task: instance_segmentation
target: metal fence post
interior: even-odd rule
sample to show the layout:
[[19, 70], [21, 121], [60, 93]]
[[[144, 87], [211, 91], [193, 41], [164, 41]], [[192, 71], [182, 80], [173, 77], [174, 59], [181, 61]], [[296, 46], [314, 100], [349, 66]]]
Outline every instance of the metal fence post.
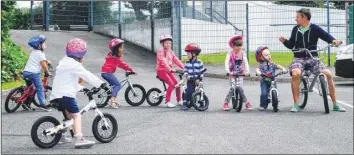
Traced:
[[46, 11], [45, 9], [46, 13], [45, 20], [46, 20], [45, 25], [45, 30], [48, 31], [49, 31], [49, 16], [50, 2], [51, 1], [47, 0], [46, 2], [45, 0], [46, 7]]
[[225, 11], [225, 16], [224, 14], [225, 18], [225, 24], [229, 23], [228, 22], [228, 7], [227, 2], [226, 0], [224, 5]]
[[[174, 11], [173, 11], [175, 7], [175, 1], [173, 0], [171, 2], [171, 33], [170, 31], [171, 36], [173, 36], [174, 26]], [[171, 46], [173, 50], [173, 41], [172, 43], [172, 46]]]
[[213, 13], [212, 1], [210, 1], [210, 21], [213, 22], [213, 17], [212, 14], [213, 16], [212, 11]]
[[30, 29], [33, 29], [34, 16], [33, 9], [33, 2], [32, 0], [30, 6], [31, 4], [30, 9], [31, 22]]
[[247, 58], [249, 61], [249, 43], [250, 45], [249, 38], [249, 12], [248, 3], [246, 3], [246, 38], [247, 36], [246, 41], [247, 47], [246, 45], [247, 50], [246, 54], [247, 52]]
[[182, 56], [181, 51], [181, 45], [182, 47], [181, 42], [181, 37], [182, 37], [181, 33], [182, 29], [181, 24], [181, 1], [178, 1], [177, 14], [178, 18], [177, 16], [178, 20], [178, 49], [177, 47], [178, 52], [178, 56], [181, 61]]
[[[327, 26], [328, 32], [330, 35], [330, 11], [329, 0], [327, 0], [326, 4], [327, 2]], [[330, 55], [331, 51], [330, 53], [330, 47], [328, 47], [328, 65], [330, 68]]]
[[151, 28], [151, 49], [153, 53], [155, 50], [154, 43], [155, 37], [154, 33], [155, 35], [154, 22], [153, 11], [154, 1], [149, 2], [151, 3], [150, 6], [151, 16], [150, 14]]
[[346, 34], [345, 32], [346, 36], [346, 44], [349, 44], [349, 30], [348, 32], [349, 28], [349, 21], [348, 17], [349, 15], [348, 2], [345, 2], [345, 14], [346, 28]]
[[122, 38], [122, 29], [121, 24], [122, 26], [122, 21], [121, 6], [121, 1], [119, 0], [118, 3], [118, 28], [119, 38]]
[[46, 11], [46, 4], [44, 1], [42, 4], [42, 27], [43, 29], [41, 30], [45, 30], [46, 25], [45, 27], [45, 21], [46, 15], [45, 17]]
[[195, 0], [193, 0], [192, 5], [192, 18], [195, 19]]
[[181, 13], [183, 13], [183, 17], [186, 17], [186, 4], [187, 2], [186, 1], [182, 1], [181, 4], [183, 8], [183, 12]]
[[93, 29], [93, 1], [91, 0], [89, 2], [89, 19], [88, 22], [89, 20], [88, 26], [89, 24], [89, 31], [92, 31]]

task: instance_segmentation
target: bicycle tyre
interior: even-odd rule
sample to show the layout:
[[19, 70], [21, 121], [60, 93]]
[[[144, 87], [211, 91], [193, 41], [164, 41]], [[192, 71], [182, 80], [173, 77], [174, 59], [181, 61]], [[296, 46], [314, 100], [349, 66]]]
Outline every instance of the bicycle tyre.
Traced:
[[130, 87], [128, 87], [125, 92], [125, 99], [128, 104], [132, 106], [141, 106], [139, 105], [143, 104], [144, 101], [146, 97], [146, 92], [143, 86], [142, 86], [138, 84], [134, 84], [132, 85], [134, 89], [140, 89], [142, 93], [142, 97], [141, 97], [140, 101], [136, 102], [131, 101], [131, 99], [129, 97], [129, 92], [133, 89]]
[[21, 92], [21, 96], [23, 96], [24, 90], [23, 86], [19, 87], [17, 87], [10, 91], [6, 98], [5, 103], [5, 111], [8, 113], [12, 113], [16, 111], [20, 106], [21, 104], [16, 102], [16, 106], [12, 109], [9, 108], [9, 103], [11, 98], [14, 93], [18, 91], [20, 94]]
[[240, 112], [242, 110], [243, 102], [243, 98], [242, 94], [241, 94], [239, 89], [236, 89], [236, 102], [238, 102], [236, 108], [236, 112]]
[[56, 137], [51, 141], [47, 143], [41, 141], [38, 137], [37, 132], [38, 128], [41, 124], [45, 122], [49, 122], [55, 125], [56, 126], [60, 125], [60, 122], [55, 118], [51, 116], [44, 116], [36, 120], [32, 126], [31, 131], [31, 138], [35, 145], [41, 148], [47, 149], [45, 148], [51, 148], [56, 145], [59, 141], [61, 139], [62, 135], [60, 132], [55, 134], [56, 135], [50, 135]]
[[161, 95], [156, 102], [150, 100], [150, 96], [153, 92], [154, 93], [160, 94], [161, 92], [161, 90], [157, 88], [153, 88], [149, 90], [146, 95], [146, 99], [147, 103], [151, 106], [157, 106], [162, 103], [163, 98]]
[[[107, 98], [101, 100], [104, 102], [99, 102], [95, 100], [96, 104], [98, 108], [102, 108], [106, 106], [108, 103], [112, 95], [112, 94], [111, 90], [105, 91], [107, 90], [102, 89], [99, 91], [103, 90], [104, 92], [103, 96]], [[101, 95], [103, 94], [98, 94]], [[97, 93], [99, 93], [98, 91]]]
[[[45, 95], [45, 100], [47, 100], [50, 96], [52, 89], [52, 87], [50, 86], [46, 86], [45, 90], [46, 88]], [[35, 92], [32, 98], [32, 102], [31, 102], [28, 104], [32, 103], [36, 106], [39, 107], [39, 103], [37, 102], [35, 98], [37, 97], [35, 97], [37, 94]], [[48, 102], [47, 104], [49, 104], [49, 99]]]
[[[99, 125], [99, 121], [103, 118], [100, 116], [96, 116], [93, 122], [92, 126], [92, 130], [93, 134], [96, 139], [97, 140], [102, 143], [108, 143], [115, 139], [116, 136], [118, 132], [118, 125], [117, 121], [113, 115], [107, 113], [103, 113], [105, 119], [107, 119], [112, 122], [112, 133], [108, 136], [110, 137], [105, 138], [101, 136], [98, 130]], [[100, 126], [103, 128], [104, 128], [104, 126]]]
[[307, 103], [308, 97], [308, 84], [306, 80], [302, 78], [300, 82], [301, 82], [303, 83], [303, 87], [305, 88], [301, 88], [300, 86], [299, 98], [300, 97], [300, 93], [302, 93], [303, 91], [304, 98], [301, 104], [301, 101], [300, 104], [300, 108], [303, 109], [304, 109]]
[[329, 109], [327, 94], [326, 89], [327, 91], [326, 87], [326, 83], [324, 75], [319, 75], [319, 78], [321, 86], [322, 95], [324, 103], [325, 111], [326, 115], [327, 114], [330, 112]]
[[272, 100], [273, 112], [277, 112], [278, 110], [278, 104], [279, 102], [277, 92], [278, 91], [274, 90], [271, 92], [272, 98]]
[[201, 96], [201, 93], [199, 92], [195, 93], [193, 93], [192, 96], [191, 100], [191, 104], [196, 110], [200, 111], [204, 111], [208, 109], [209, 104], [209, 100], [207, 96], [206, 96], [204, 92], [203, 96], [204, 100], [204, 105], [205, 106], [201, 107], [200, 106], [196, 104], [196, 98], [199, 96]]

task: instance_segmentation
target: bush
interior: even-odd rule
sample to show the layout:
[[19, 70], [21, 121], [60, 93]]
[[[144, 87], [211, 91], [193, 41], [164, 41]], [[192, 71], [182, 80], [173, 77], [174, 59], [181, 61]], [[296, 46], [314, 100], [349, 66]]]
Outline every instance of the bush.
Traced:
[[21, 73], [26, 63], [28, 58], [28, 54], [25, 52], [23, 48], [15, 44], [10, 38], [9, 30], [14, 22], [12, 13], [14, 9], [14, 7], [13, 7], [16, 3], [17, 2], [9, 1], [1, 1], [2, 10], [1, 11], [1, 27], [2, 25], [1, 34], [1, 60], [2, 64], [1, 69], [1, 82], [7, 82], [19, 80], [22, 78]]

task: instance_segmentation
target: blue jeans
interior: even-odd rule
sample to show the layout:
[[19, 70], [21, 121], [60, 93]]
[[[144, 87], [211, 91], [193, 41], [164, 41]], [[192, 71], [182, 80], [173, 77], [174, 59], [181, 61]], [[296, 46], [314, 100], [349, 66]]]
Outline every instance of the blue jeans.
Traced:
[[28, 78], [32, 80], [36, 88], [36, 92], [39, 100], [39, 104], [45, 104], [45, 100], [44, 89], [43, 84], [41, 78], [41, 74], [39, 73], [35, 73], [24, 71], [23, 73], [23, 77], [26, 78]]
[[[261, 102], [260, 106], [262, 107], [266, 107], [268, 103], [268, 96], [269, 92], [268, 88], [270, 87], [270, 83], [265, 82], [261, 82], [260, 86], [261, 88], [261, 93], [260, 102]], [[277, 87], [276, 85], [275, 83], [275, 87]]]
[[183, 102], [185, 105], [189, 102], [191, 98], [193, 93], [194, 93], [195, 89], [195, 83], [194, 81], [192, 82], [188, 82], [187, 85], [187, 90], [183, 97]]
[[117, 97], [117, 95], [121, 87], [120, 83], [116, 77], [115, 77], [113, 73], [101, 73], [101, 75], [112, 87], [113, 85], [112, 95], [113, 97]]

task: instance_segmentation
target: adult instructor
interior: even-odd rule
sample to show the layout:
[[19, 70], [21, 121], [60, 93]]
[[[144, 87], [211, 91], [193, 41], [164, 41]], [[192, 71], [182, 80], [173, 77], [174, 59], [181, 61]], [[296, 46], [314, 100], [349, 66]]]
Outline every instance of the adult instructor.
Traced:
[[[279, 39], [287, 48], [292, 49], [306, 48], [309, 50], [317, 50], [317, 45], [318, 39], [322, 39], [322, 40], [332, 44], [337, 45], [341, 44], [341, 40], [337, 40], [328, 33], [318, 26], [310, 22], [311, 17], [311, 13], [309, 9], [303, 8], [296, 12], [296, 19], [297, 25], [292, 30], [291, 36], [289, 40], [282, 36], [281, 35]], [[329, 86], [329, 93], [333, 103], [333, 111], [345, 112], [346, 110], [336, 103], [336, 98], [335, 87], [331, 71], [329, 69], [325, 69], [323, 63], [318, 63], [318, 61], [311, 59], [308, 54], [304, 52], [294, 53], [294, 57], [292, 62], [289, 68], [292, 78], [291, 85], [293, 96], [294, 101], [294, 105], [290, 111], [293, 112], [297, 112], [300, 110], [299, 101], [299, 89], [301, 73], [306, 63], [312, 65], [312, 72], [316, 73], [321, 72], [326, 75]], [[315, 52], [311, 52], [312, 55], [317, 57], [319, 53]]]

